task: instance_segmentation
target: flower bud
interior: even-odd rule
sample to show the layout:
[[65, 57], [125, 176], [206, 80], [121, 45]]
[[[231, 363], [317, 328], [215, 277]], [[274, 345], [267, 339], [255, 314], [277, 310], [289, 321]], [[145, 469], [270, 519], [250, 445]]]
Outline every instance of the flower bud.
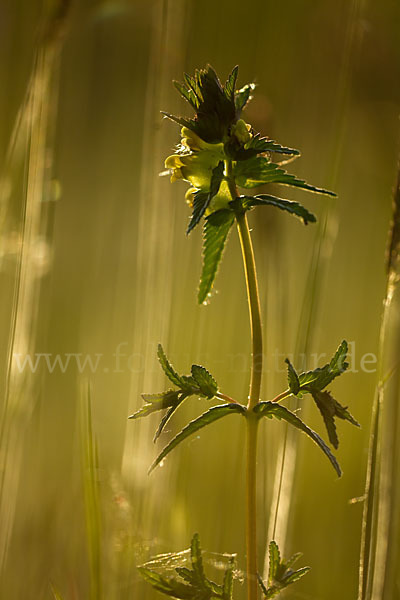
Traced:
[[251, 135], [250, 131], [252, 127], [240, 118], [233, 126], [232, 124], [231, 132], [241, 144], [246, 144], [251, 139]]

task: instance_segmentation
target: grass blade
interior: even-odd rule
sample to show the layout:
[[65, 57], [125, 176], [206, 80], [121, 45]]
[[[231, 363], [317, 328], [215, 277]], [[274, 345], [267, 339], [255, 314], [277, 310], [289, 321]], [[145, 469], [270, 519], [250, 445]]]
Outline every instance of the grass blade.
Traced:
[[103, 596], [102, 589], [102, 555], [101, 551], [102, 543], [102, 534], [100, 504], [99, 488], [98, 481], [98, 460], [97, 443], [93, 431], [90, 387], [89, 384], [82, 400], [81, 413], [80, 417], [81, 461], [87, 532], [87, 537], [90, 572], [90, 600], [101, 600]]

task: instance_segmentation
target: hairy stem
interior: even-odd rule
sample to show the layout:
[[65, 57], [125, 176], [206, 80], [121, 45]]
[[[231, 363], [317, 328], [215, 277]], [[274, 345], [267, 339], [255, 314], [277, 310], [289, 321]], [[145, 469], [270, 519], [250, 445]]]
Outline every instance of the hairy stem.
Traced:
[[[245, 213], [238, 212], [236, 216], [239, 237], [241, 245], [247, 291], [250, 319], [252, 347], [252, 359], [250, 389], [248, 403], [246, 442], [247, 446], [246, 457], [246, 537], [247, 559], [247, 578], [248, 600], [257, 600], [258, 596], [257, 567], [257, 505], [256, 501], [257, 481], [257, 445], [258, 421], [252, 409], [256, 406], [260, 398], [261, 379], [262, 375], [263, 347], [261, 314], [255, 260], [248, 222]], [[232, 161], [227, 161], [225, 165], [227, 180], [233, 201], [238, 195], [232, 170]]]

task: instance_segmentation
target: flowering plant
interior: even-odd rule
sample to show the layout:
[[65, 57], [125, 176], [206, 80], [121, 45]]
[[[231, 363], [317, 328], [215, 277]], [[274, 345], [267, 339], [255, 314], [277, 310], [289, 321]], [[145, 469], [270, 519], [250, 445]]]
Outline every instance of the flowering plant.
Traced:
[[[284, 420], [311, 438], [327, 457], [339, 476], [341, 472], [339, 464], [325, 441], [292, 411], [282, 405], [282, 401], [291, 396], [300, 398], [310, 394], [323, 418], [331, 445], [336, 449], [339, 443], [335, 423], [335, 417], [359, 426], [346, 407], [342, 406], [326, 388], [346, 370], [347, 341], [343, 341], [330, 361], [325, 366], [299, 374], [287, 358], [288, 388], [269, 401], [261, 400], [261, 387], [263, 348], [263, 333], [254, 253], [246, 213], [256, 207], [275, 207], [301, 219], [305, 225], [316, 221], [315, 216], [299, 203], [268, 193], [250, 195], [248, 190], [269, 184], [282, 184], [321, 194], [336, 196], [333, 192], [309, 184], [284, 170], [281, 163], [272, 161], [272, 155], [299, 156], [299, 151], [279, 144], [257, 133], [242, 118], [242, 111], [251, 99], [255, 86], [251, 83], [236, 91], [238, 68], [234, 68], [224, 86], [209, 65], [205, 70], [196, 71], [194, 76], [185, 75], [185, 84], [174, 82], [178, 90], [196, 112], [192, 119], [163, 114], [181, 126], [181, 140], [175, 153], [166, 159], [165, 164], [173, 182], [182, 180], [190, 184], [185, 197], [192, 211], [187, 230], [188, 234], [203, 220], [203, 264], [198, 295], [198, 302], [204, 303], [211, 291], [229, 232], [236, 222], [241, 245], [248, 298], [252, 343], [252, 360], [249, 396], [245, 401], [231, 398], [221, 391], [215, 379], [205, 367], [193, 363], [189, 375], [179, 374], [168, 360], [160, 344], [158, 348], [158, 359], [173, 388], [154, 394], [143, 394], [145, 405], [130, 417], [135, 419], [160, 411], [165, 411], [155, 435], [156, 440], [178, 407], [189, 397], [201, 397], [220, 402], [186, 425], [163, 449], [151, 466], [151, 471], [178, 445], [205, 426], [226, 416], [235, 414], [243, 418], [247, 430], [246, 467], [247, 504], [246, 513], [247, 581], [248, 600], [256, 600], [261, 592], [265, 598], [273, 598], [283, 589], [305, 575], [309, 567], [293, 570], [292, 566], [298, 555], [284, 562], [274, 539], [269, 542], [269, 575], [266, 584], [258, 573], [257, 552], [256, 469], [258, 429], [261, 418]], [[190, 547], [191, 569], [178, 567], [175, 577], [166, 577], [147, 566], [140, 567], [141, 574], [158, 591], [175, 598], [205, 600], [216, 598], [231, 600], [233, 594], [234, 560], [229, 561], [222, 585], [209, 580], [204, 572], [199, 538], [195, 533]]]

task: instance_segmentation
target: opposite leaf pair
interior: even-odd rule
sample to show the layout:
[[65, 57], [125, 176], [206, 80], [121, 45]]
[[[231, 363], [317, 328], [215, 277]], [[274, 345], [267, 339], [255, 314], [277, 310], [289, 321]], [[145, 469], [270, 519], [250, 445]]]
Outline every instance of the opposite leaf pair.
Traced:
[[[160, 344], [158, 350], [158, 358], [167, 377], [178, 389], [172, 389], [156, 394], [142, 394], [146, 404], [129, 418], [135, 419], [146, 416], [154, 412], [167, 409], [157, 429], [154, 440], [156, 441], [171, 417], [183, 401], [190, 396], [204, 397], [210, 400], [214, 398], [228, 400], [228, 403], [212, 407], [189, 423], [169, 441], [150, 467], [150, 472], [176, 447], [199, 430], [220, 419], [231, 414], [238, 414], [245, 417], [249, 416], [249, 409], [220, 392], [216, 380], [205, 368], [199, 365], [192, 365], [191, 375], [179, 375], [167, 358]], [[324, 388], [347, 369], [346, 357], [348, 346], [346, 341], [343, 341], [330, 362], [323, 367], [298, 374], [287, 358], [289, 388], [272, 401], [259, 401], [252, 411], [259, 419], [265, 417], [285, 421], [312, 439], [328, 458], [338, 475], [341, 476], [341, 469], [336, 459], [323, 439], [296, 414], [277, 402], [292, 394], [299, 398], [307, 393], [311, 393], [324, 418], [331, 443], [337, 448], [338, 442], [334, 420], [335, 416], [359, 426], [346, 408], [338, 403]]]
[[[214, 599], [227, 600], [233, 600], [233, 584], [235, 576], [235, 555], [230, 555], [224, 575], [222, 584], [217, 584], [206, 576], [203, 565], [202, 551], [198, 534], [194, 534], [191, 542], [190, 557], [191, 568], [183, 567], [175, 567], [176, 576], [166, 576], [154, 568], [154, 560], [138, 568], [143, 578], [156, 590], [168, 596], [182, 600], [210, 600]], [[274, 598], [285, 588], [301, 579], [311, 568], [305, 567], [293, 571], [292, 566], [303, 554], [297, 553], [288, 560], [282, 560], [278, 546], [274, 540], [269, 543], [269, 571], [267, 587], [259, 575], [258, 579], [264, 598], [269, 599]], [[176, 555], [169, 555], [170, 560]], [[175, 556], [182, 556], [181, 552]]]
[[191, 544], [190, 553], [191, 568], [183, 567], [177, 567], [175, 570], [177, 577], [168, 577], [145, 565], [139, 568], [142, 577], [158, 591], [171, 597], [183, 600], [209, 600], [213, 599], [228, 600], [232, 600], [233, 586], [233, 575], [235, 564], [235, 555], [230, 557], [224, 576], [222, 585], [217, 584], [210, 579], [206, 577], [203, 565], [202, 553], [198, 534], [194, 534]]

